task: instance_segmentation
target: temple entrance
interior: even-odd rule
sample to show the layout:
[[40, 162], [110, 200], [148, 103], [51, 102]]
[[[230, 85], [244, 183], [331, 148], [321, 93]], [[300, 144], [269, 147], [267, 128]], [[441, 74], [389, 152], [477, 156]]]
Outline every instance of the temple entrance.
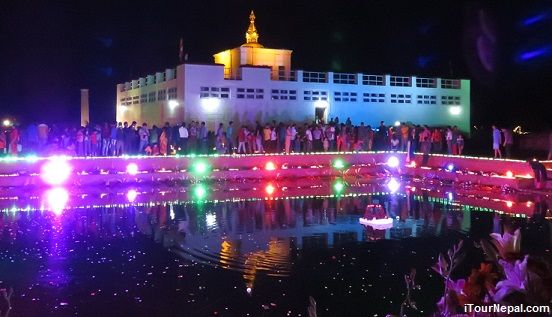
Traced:
[[326, 108], [324, 107], [316, 107], [315, 110], [315, 121], [316, 123], [325, 122], [326, 116]]

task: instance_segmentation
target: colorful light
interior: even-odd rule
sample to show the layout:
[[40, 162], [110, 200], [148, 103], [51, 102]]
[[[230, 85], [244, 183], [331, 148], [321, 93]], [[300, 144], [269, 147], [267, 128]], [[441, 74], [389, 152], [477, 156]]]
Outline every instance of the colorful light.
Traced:
[[449, 201], [452, 201], [454, 197], [453, 196], [452, 192], [447, 192], [447, 197]]
[[392, 156], [388, 158], [387, 163], [388, 167], [393, 168], [394, 168], [398, 167], [400, 163], [399, 159], [395, 156]]
[[171, 110], [173, 110], [177, 107], [179, 106], [179, 102], [176, 100], [169, 100], [168, 104]]
[[460, 115], [461, 111], [461, 107], [459, 106], [451, 106], [450, 108], [449, 106], [449, 111], [451, 115]]
[[342, 169], [346, 167], [345, 161], [341, 159], [335, 159], [333, 163], [333, 167], [336, 169]]
[[127, 175], [128, 174], [133, 176], [135, 175], [139, 172], [138, 167], [136, 163], [129, 163], [126, 168]]
[[265, 188], [265, 192], [269, 195], [273, 195], [276, 189], [272, 184], [268, 184]]
[[7, 127], [11, 126], [12, 123], [11, 122], [9, 119], [5, 119], [4, 121], [3, 119], [3, 124], [6, 128]]
[[454, 164], [450, 163], [448, 165], [447, 163], [445, 170], [446, 168], [446, 171], [450, 172], [454, 171]]
[[513, 178], [513, 172], [511, 171], [507, 171], [506, 173], [506, 177], [511, 178]]
[[71, 174], [72, 169], [65, 158], [59, 157], [51, 157], [50, 160], [43, 164], [41, 169], [41, 173], [40, 178], [46, 183], [50, 185], [60, 185], [66, 182], [69, 178]]
[[207, 190], [204, 184], [198, 184], [194, 187], [193, 192], [193, 194], [195, 199], [204, 199], [207, 195]]
[[276, 164], [275, 165], [272, 161], [268, 161], [265, 165], [265, 170], [270, 171], [272, 171], [276, 169], [276, 167], [277, 169]]
[[66, 189], [61, 187], [58, 187], [51, 189], [46, 192], [47, 201], [49, 209], [55, 214], [59, 216], [65, 208], [69, 199], [69, 195]]
[[391, 193], [395, 193], [399, 190], [400, 186], [400, 183], [394, 178], [392, 178], [388, 181], [387, 186]]
[[128, 202], [132, 203], [133, 202], [136, 200], [138, 194], [136, 190], [132, 189], [130, 189], [127, 193], [126, 197], [127, 197]]
[[511, 201], [506, 201], [506, 204], [508, 208], [511, 208], [513, 206], [513, 202]]
[[337, 180], [333, 185], [333, 188], [336, 193], [342, 193], [345, 187], [345, 185], [341, 180]]
[[193, 164], [193, 168], [192, 169], [193, 173], [197, 176], [202, 176], [206, 175], [209, 171], [209, 166], [206, 162], [202, 161], [198, 161]]

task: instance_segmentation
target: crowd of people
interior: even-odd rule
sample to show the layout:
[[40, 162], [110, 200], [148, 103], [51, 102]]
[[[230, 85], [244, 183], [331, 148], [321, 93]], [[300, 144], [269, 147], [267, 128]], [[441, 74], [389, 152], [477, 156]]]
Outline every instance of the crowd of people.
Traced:
[[[457, 127], [433, 127], [402, 123], [398, 125], [388, 126], [382, 120], [379, 126], [374, 128], [361, 122], [360, 125], [353, 125], [350, 118], [341, 123], [338, 118], [332, 118], [328, 123], [318, 122], [299, 124], [273, 121], [269, 123], [237, 126], [231, 121], [225, 126], [222, 122], [213, 130], [208, 129], [205, 122], [193, 121], [176, 125], [165, 124], [159, 127], [155, 125], [149, 127], [147, 123], [140, 125], [136, 122], [116, 122], [76, 127], [60, 127], [56, 125], [38, 124], [31, 124], [25, 127], [12, 126], [0, 131], [0, 153], [15, 155], [21, 152], [43, 155], [60, 154], [75, 156], [165, 155], [184, 154], [202, 154], [217, 153], [221, 154], [284, 153], [302, 153], [336, 151], [360, 151], [383, 150], [462, 155], [464, 151], [464, 137]], [[500, 148], [502, 144], [506, 150], [506, 156], [509, 157], [512, 143], [512, 132], [503, 128], [504, 142], [499, 130], [493, 125], [493, 146], [496, 158], [501, 156]]]

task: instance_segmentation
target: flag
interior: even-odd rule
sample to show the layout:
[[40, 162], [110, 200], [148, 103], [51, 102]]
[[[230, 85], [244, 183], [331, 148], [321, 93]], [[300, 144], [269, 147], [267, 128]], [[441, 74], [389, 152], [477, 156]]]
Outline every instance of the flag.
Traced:
[[183, 40], [184, 39], [180, 38], [179, 49], [179, 62], [182, 63], [183, 61], [184, 55]]

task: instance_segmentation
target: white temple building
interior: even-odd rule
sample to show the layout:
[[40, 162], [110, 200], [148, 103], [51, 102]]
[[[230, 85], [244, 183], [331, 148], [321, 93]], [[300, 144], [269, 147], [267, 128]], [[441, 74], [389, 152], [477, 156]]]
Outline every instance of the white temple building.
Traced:
[[465, 79], [451, 79], [377, 74], [318, 72], [291, 69], [291, 50], [266, 48], [259, 43], [259, 35], [255, 26], [255, 14], [251, 12], [249, 26], [246, 33], [246, 44], [214, 54], [213, 65], [184, 63], [172, 68], [117, 85], [116, 121], [129, 121], [146, 122], [150, 125], [168, 122], [172, 124], [194, 121], [205, 121], [211, 129], [218, 123], [227, 123], [232, 120], [236, 126], [243, 124], [252, 124], [256, 121], [263, 123], [274, 120], [281, 121], [309, 122], [339, 117], [341, 123], [350, 118], [355, 125], [363, 121], [366, 125], [378, 126], [382, 119], [389, 126], [398, 121], [435, 126], [457, 125], [461, 131], [470, 132], [470, 81]]

